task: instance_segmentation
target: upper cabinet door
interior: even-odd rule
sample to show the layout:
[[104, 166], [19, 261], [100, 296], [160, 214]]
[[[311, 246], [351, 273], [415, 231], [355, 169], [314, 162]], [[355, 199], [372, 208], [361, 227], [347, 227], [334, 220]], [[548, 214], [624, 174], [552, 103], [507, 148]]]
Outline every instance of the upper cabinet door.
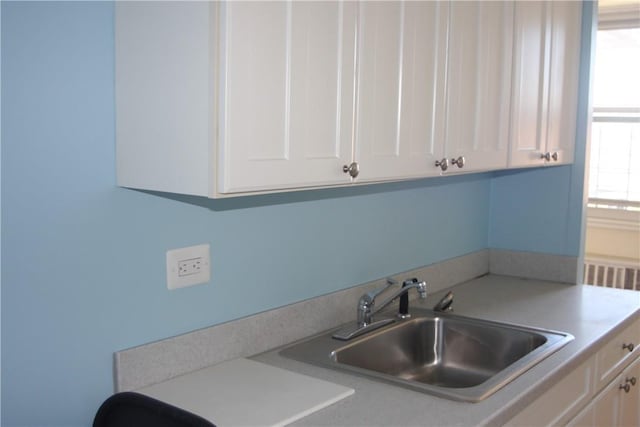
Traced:
[[226, 2], [221, 4], [221, 48], [220, 93], [223, 97], [219, 111], [219, 180], [218, 189], [221, 193], [281, 189], [349, 183], [351, 178], [341, 170], [351, 159], [354, 86], [355, 3], [343, 2]]
[[354, 160], [361, 167], [357, 181], [372, 181], [388, 179], [399, 179], [436, 174], [439, 170], [434, 167], [435, 159], [442, 156], [444, 95], [448, 2], [358, 2], [358, 21], [357, 93], [356, 106], [356, 133]]
[[576, 129], [578, 87], [580, 55], [581, 15], [582, 2], [570, 1], [555, 1], [550, 3], [551, 13], [551, 44], [549, 77], [548, 114], [548, 127], [546, 151], [556, 155], [556, 159], [552, 159], [553, 163], [573, 163]]
[[[449, 41], [449, 55], [447, 73], [446, 154], [452, 158], [465, 157], [463, 171], [473, 171], [506, 168], [508, 158], [508, 150], [513, 34], [513, 2], [497, 2], [457, 1], [451, 3]], [[449, 171], [459, 170], [457, 166], [451, 165]]]
[[515, 167], [567, 163], [573, 162], [578, 95], [582, 3], [570, 1], [554, 1], [550, 2], [515, 2], [515, 39], [514, 76], [512, 108], [512, 149], [510, 157], [510, 165]]
[[548, 51], [547, 44], [547, 9], [546, 2], [536, 1], [522, 1], [515, 4], [513, 84], [511, 135], [511, 145], [510, 166], [522, 166], [542, 163], [541, 155], [544, 151], [546, 122], [543, 107], [547, 95], [546, 84], [546, 73]]

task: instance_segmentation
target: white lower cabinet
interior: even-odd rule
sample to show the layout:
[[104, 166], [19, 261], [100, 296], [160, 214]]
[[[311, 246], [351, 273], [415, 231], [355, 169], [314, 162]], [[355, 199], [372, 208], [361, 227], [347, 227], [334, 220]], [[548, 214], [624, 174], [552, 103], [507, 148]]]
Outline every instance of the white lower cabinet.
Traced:
[[508, 422], [505, 426], [556, 426], [565, 424], [592, 396], [593, 388], [593, 377], [595, 366], [595, 358], [591, 357], [568, 375], [561, 381], [553, 386], [515, 417]]
[[637, 320], [610, 339], [593, 355], [508, 422], [506, 426], [553, 426], [592, 427], [621, 427], [640, 426], [640, 347], [640, 320]]
[[592, 405], [589, 405], [571, 420], [568, 422], [567, 427], [591, 426], [593, 426], [594, 421], [593, 417], [594, 409]]
[[633, 363], [618, 376], [587, 405], [568, 425], [579, 427], [621, 426], [640, 426], [640, 383], [640, 359], [636, 359]]
[[623, 426], [640, 426], [640, 386], [637, 381], [640, 381], [640, 359], [637, 359], [630, 368], [625, 371], [620, 379], [620, 383], [625, 385], [630, 383], [631, 387], [629, 392], [625, 390], [625, 394], [620, 397], [620, 416], [618, 420], [618, 425]]

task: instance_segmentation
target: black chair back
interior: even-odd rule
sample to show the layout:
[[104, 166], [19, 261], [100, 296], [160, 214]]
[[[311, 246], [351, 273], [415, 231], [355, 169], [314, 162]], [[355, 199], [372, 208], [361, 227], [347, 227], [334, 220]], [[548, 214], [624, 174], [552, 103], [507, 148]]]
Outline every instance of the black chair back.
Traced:
[[110, 396], [99, 408], [94, 419], [93, 427], [216, 427], [211, 422], [197, 415], [142, 394], [133, 392], [121, 392]]

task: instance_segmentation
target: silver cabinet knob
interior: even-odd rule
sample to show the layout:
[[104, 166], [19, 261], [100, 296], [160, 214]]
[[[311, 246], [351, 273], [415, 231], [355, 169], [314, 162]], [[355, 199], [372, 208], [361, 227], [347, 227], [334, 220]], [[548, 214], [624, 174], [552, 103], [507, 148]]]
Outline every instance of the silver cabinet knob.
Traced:
[[620, 385], [619, 384], [619, 389], [621, 389], [625, 391], [625, 393], [629, 393], [630, 391], [631, 386], [635, 386], [637, 381], [635, 376], [630, 378], [629, 377], [625, 378], [625, 383]]
[[436, 167], [440, 167], [442, 171], [446, 171], [447, 170], [449, 165], [449, 160], [446, 158], [442, 158], [444, 159], [438, 160], [434, 163]]
[[353, 178], [357, 177], [359, 173], [359, 166], [357, 162], [353, 162], [349, 165], [344, 165], [343, 168], [343, 172], [348, 174]]
[[635, 348], [633, 343], [623, 343], [622, 348], [622, 349], [626, 349], [630, 352], [633, 352], [634, 348]]
[[546, 153], [540, 155], [540, 158], [546, 160], [546, 161], [550, 161], [551, 159], [551, 154], [550, 152], [546, 152]]
[[451, 163], [458, 166], [458, 168], [463, 168], [465, 163], [465, 158], [462, 156], [461, 156], [456, 159], [451, 159]]
[[558, 159], [559, 157], [557, 152], [554, 152], [551, 156], [551, 157], [554, 161], [558, 161]]

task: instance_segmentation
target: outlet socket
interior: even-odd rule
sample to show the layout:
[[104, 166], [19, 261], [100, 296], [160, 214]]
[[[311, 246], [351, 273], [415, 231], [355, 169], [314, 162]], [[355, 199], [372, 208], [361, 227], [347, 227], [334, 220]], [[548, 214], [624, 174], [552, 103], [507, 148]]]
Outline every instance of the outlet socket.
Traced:
[[167, 287], [171, 290], [185, 287], [209, 282], [211, 277], [210, 268], [210, 244], [200, 245], [170, 250], [166, 254]]
[[195, 274], [199, 274], [202, 272], [204, 261], [202, 257], [179, 261], [178, 266], [178, 276], [183, 277]]

